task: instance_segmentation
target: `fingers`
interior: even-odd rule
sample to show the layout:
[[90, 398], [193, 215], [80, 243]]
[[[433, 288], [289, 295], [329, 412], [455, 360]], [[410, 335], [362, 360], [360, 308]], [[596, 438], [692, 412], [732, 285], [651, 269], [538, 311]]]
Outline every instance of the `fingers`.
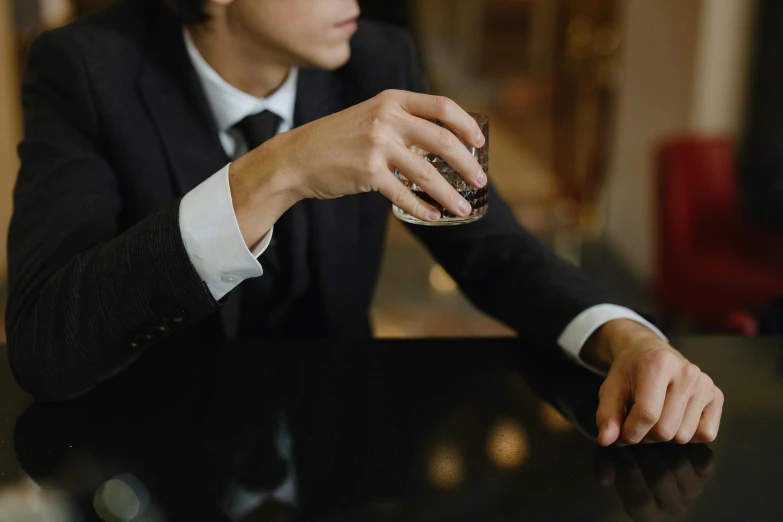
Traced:
[[[712, 403], [715, 399], [716, 389], [711, 379], [704, 374], [700, 379], [695, 393], [691, 396], [683, 416], [682, 422], [675, 437], [675, 441], [681, 444], [686, 444], [696, 440], [693, 440], [700, 425], [706, 406]], [[715, 426], [715, 433], [717, 433], [717, 426]], [[718, 422], [721, 415], [718, 413]], [[720, 406], [722, 409], [722, 402]]]
[[698, 428], [691, 442], [705, 443], [714, 441], [718, 433], [724, 401], [724, 397], [721, 390], [716, 387], [714, 389], [713, 400], [706, 406], [701, 416]]
[[636, 444], [640, 442], [660, 419], [668, 388], [671, 381], [672, 370], [665, 361], [660, 361], [656, 364], [651, 364], [641, 372], [637, 382], [634, 403], [624, 424], [621, 433], [622, 440], [629, 444]]
[[604, 381], [599, 391], [599, 405], [596, 414], [596, 424], [599, 430], [598, 441], [600, 445], [606, 447], [616, 442], [620, 434], [626, 411], [626, 395], [620, 381], [611, 375]]
[[405, 111], [417, 117], [429, 120], [439, 120], [458, 135], [466, 143], [476, 147], [482, 147], [485, 142], [485, 138], [475, 120], [455, 102], [445, 97], [428, 95], [401, 91], [389, 91], [385, 93], [393, 97]]
[[675, 438], [681, 426], [686, 408], [693, 393], [698, 384], [702, 374], [699, 368], [693, 364], [687, 363], [669, 386], [660, 418], [647, 435], [646, 441], [653, 442], [668, 442]]
[[425, 193], [439, 203], [452, 214], [458, 216], [467, 216], [473, 211], [470, 203], [461, 196], [437, 170], [423, 157], [404, 147], [400, 146], [391, 152], [390, 160], [394, 166], [410, 180], [423, 189]]
[[[624, 443], [635, 444], [642, 442], [665, 442], [673, 440], [681, 444], [692, 442], [711, 442], [716, 438], [720, 422], [724, 398], [722, 393], [708, 376], [700, 371], [698, 367], [669, 352], [662, 351], [644, 365], [637, 374], [633, 405], [621, 429], [620, 438]], [[596, 420], [606, 422], [608, 413], [601, 411]], [[605, 442], [599, 434], [599, 443]], [[619, 404], [615, 403], [614, 408], [619, 409]]]
[[441, 216], [440, 212], [436, 208], [417, 197], [394, 176], [390, 170], [376, 175], [377, 190], [395, 205], [403, 210], [407, 213], [423, 221], [433, 222], [439, 220]]
[[704, 403], [702, 398], [698, 396], [692, 396], [689, 401], [680, 426], [674, 440], [680, 444], [687, 444], [693, 439], [699, 424], [704, 407]]
[[487, 181], [486, 175], [473, 155], [457, 137], [450, 130], [423, 119], [408, 115], [403, 133], [409, 145], [414, 145], [436, 154], [442, 158], [466, 181], [477, 188], [481, 188], [486, 185]]

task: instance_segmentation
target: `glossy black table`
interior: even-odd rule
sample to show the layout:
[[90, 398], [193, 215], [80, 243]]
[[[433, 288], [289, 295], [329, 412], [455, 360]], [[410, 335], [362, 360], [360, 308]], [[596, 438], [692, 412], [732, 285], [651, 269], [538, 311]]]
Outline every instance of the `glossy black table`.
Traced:
[[120, 375], [81, 398], [62, 403], [36, 403], [15, 386], [3, 351], [0, 369], [0, 520], [104, 521], [299, 520], [362, 521], [628, 520], [759, 521], [783, 520], [783, 448], [783, 339], [685, 338], [675, 342], [686, 355], [712, 375], [727, 397], [719, 440], [710, 445], [670, 445], [601, 449], [595, 444], [593, 421], [599, 379], [557, 357], [555, 347], [513, 339], [400, 341], [338, 343], [302, 341], [229, 343], [191, 342], [155, 347]]

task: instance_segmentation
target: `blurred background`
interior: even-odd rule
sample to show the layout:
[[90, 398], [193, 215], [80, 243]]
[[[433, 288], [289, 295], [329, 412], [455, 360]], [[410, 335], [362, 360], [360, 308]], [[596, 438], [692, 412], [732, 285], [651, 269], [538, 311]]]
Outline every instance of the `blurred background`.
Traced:
[[[450, 96], [468, 110], [487, 113], [491, 119], [490, 177], [525, 225], [562, 256], [579, 265], [619, 296], [625, 304], [654, 312], [669, 331], [763, 334], [781, 327], [774, 299], [783, 294], [783, 105], [783, 87], [783, 4], [777, 0], [376, 0], [362, 0], [364, 16], [408, 28], [418, 41], [422, 66], [433, 92]], [[396, 219], [390, 219], [389, 243], [374, 311], [375, 330], [380, 337], [499, 335], [510, 333], [506, 328], [471, 308], [451, 280]], [[18, 83], [27, 46], [40, 31], [60, 25], [107, 4], [111, 0], [0, 0], [0, 302], [5, 302], [5, 233], [11, 212], [11, 192], [18, 165], [15, 150], [20, 134]]]

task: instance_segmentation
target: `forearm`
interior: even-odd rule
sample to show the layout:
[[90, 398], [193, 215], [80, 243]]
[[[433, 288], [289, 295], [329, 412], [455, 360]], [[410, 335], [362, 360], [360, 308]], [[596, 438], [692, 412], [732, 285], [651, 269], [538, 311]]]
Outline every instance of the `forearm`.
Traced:
[[86, 391], [129, 364], [156, 340], [181, 329], [218, 308], [192, 266], [182, 243], [177, 220], [178, 203], [159, 211], [112, 240], [81, 253], [46, 279], [37, 281], [23, 273], [13, 279], [7, 314], [8, 351], [11, 366], [20, 385], [37, 398], [55, 400], [68, 398]]
[[487, 313], [501, 320], [521, 335], [531, 336], [554, 343], [570, 321], [583, 310], [602, 302], [601, 294], [593, 289], [578, 270], [562, 261], [543, 253], [539, 256], [532, 245], [525, 246], [518, 238], [510, 237], [494, 246], [499, 250], [503, 249], [508, 252], [497, 256], [487, 253], [483, 259], [477, 260], [472, 271], [476, 277], [464, 278], [460, 285], [468, 297]]

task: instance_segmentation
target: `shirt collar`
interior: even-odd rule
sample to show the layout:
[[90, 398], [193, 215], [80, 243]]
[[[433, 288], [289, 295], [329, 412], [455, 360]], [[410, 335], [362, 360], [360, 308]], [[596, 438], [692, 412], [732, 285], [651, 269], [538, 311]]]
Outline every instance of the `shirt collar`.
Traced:
[[292, 68], [284, 83], [274, 92], [266, 98], [257, 98], [234, 87], [221, 77], [206, 61], [202, 56], [195, 45], [187, 29], [183, 29], [185, 44], [190, 59], [202, 85], [209, 104], [213, 112], [219, 130], [224, 133], [248, 116], [268, 110], [276, 114], [282, 119], [285, 126], [289, 128], [293, 128], [298, 72], [298, 68]]

